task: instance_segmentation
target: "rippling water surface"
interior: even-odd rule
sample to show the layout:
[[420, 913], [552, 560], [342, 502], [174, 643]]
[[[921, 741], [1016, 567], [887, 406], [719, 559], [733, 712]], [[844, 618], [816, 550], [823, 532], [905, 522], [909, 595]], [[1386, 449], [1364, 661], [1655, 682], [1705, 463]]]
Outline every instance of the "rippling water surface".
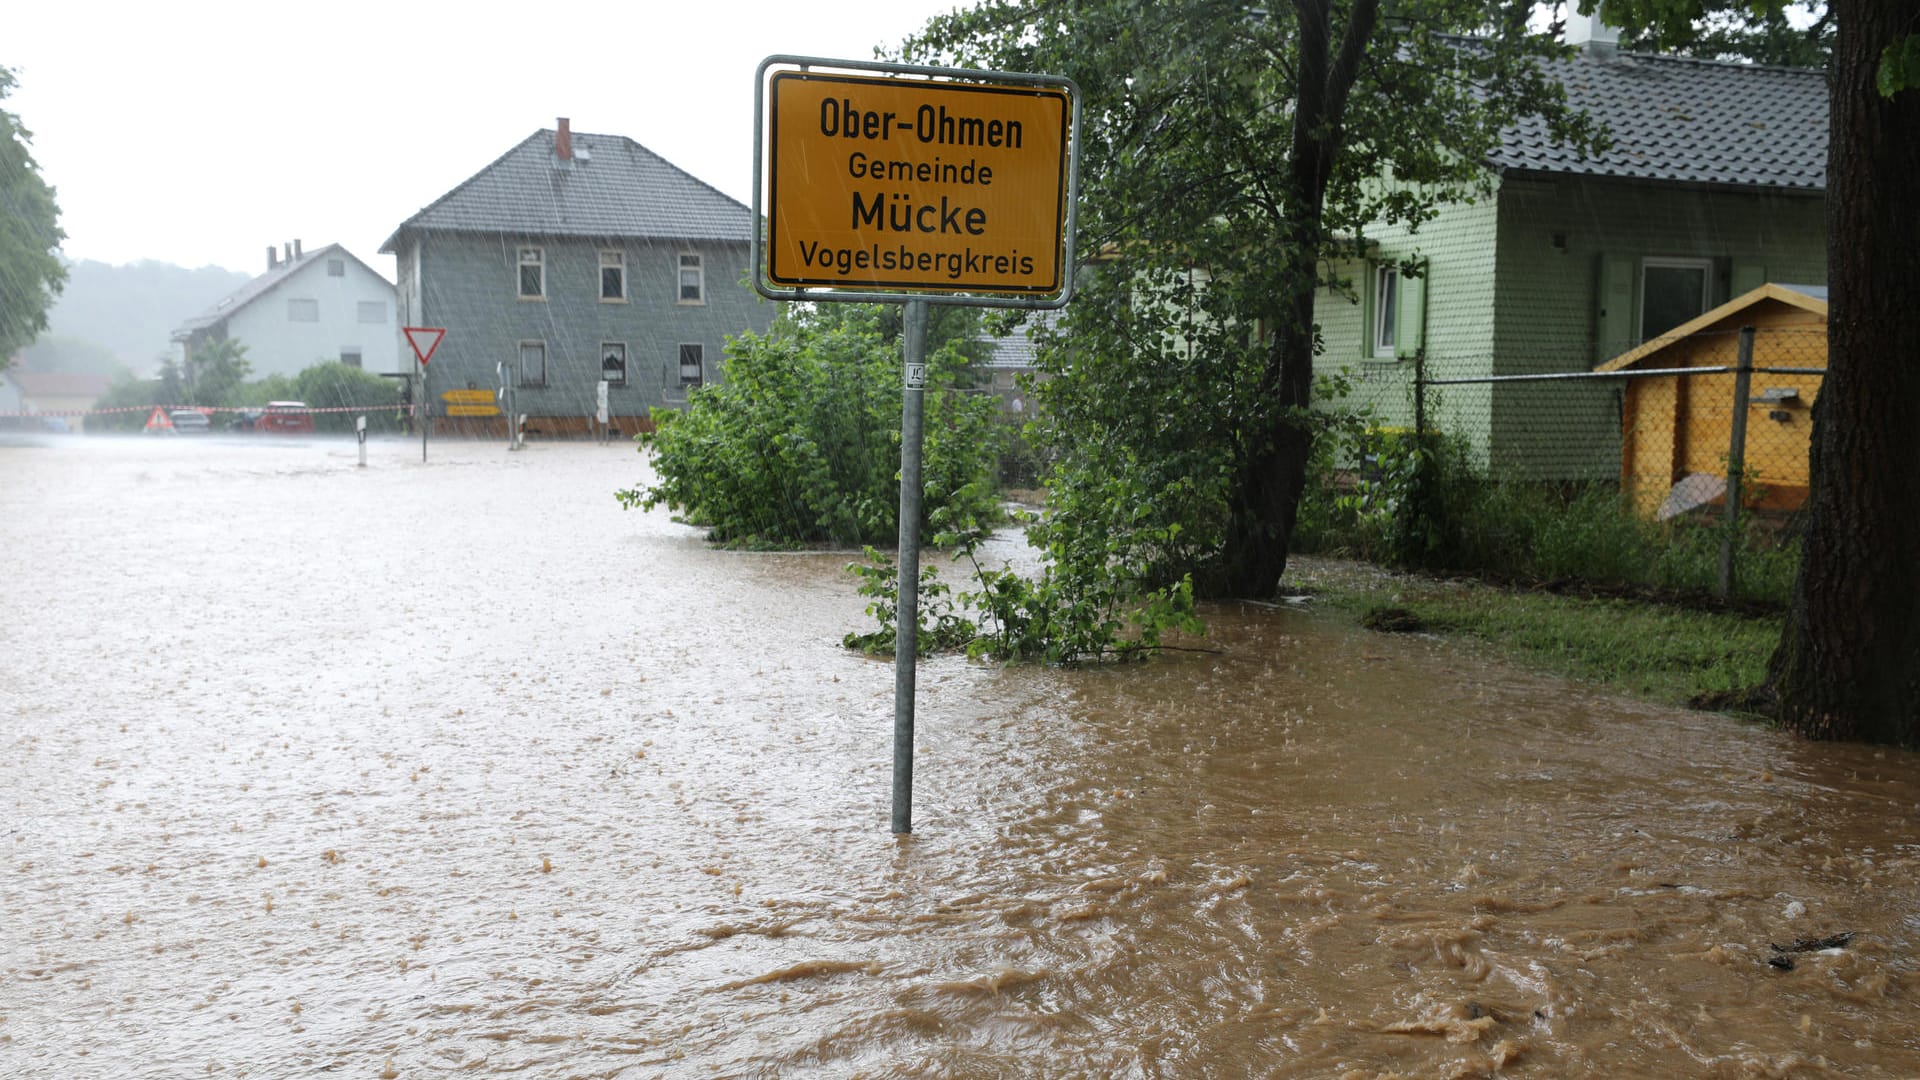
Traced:
[[1307, 612], [1231, 606], [1210, 609], [1213, 648], [1122, 670], [922, 666], [914, 836], [887, 834], [893, 670], [836, 646], [863, 618], [839, 554], [723, 554], [665, 515], [622, 512], [610, 492], [642, 477], [642, 460], [622, 447], [470, 444], [374, 444], [371, 468], [355, 468], [352, 444], [78, 439], [0, 450], [0, 1076], [436, 1076], [1865, 1076], [1920, 1076], [1915, 944], [1920, 937], [1920, 774], [1910, 753], [1800, 744], [1751, 725], [1624, 702], [1494, 666], [1433, 640], [1368, 636]]

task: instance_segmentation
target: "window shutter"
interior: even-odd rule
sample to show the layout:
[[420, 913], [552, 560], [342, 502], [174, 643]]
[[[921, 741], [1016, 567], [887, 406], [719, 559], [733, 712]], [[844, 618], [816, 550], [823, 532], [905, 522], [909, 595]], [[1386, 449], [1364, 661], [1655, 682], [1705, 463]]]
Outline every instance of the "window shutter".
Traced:
[[1399, 279], [1399, 309], [1396, 315], [1395, 344], [1396, 355], [1402, 359], [1412, 359], [1424, 346], [1426, 303], [1430, 270], [1430, 263], [1423, 259], [1419, 265], [1421, 277], [1413, 278], [1401, 275]]
[[1740, 297], [1766, 283], [1766, 269], [1764, 265], [1753, 263], [1744, 263], [1736, 261], [1732, 265], [1730, 286], [1732, 295], [1729, 299]]
[[1600, 258], [1594, 323], [1596, 334], [1595, 363], [1603, 362], [1631, 347], [1635, 343], [1634, 310], [1635, 259], [1629, 255], [1603, 254]]

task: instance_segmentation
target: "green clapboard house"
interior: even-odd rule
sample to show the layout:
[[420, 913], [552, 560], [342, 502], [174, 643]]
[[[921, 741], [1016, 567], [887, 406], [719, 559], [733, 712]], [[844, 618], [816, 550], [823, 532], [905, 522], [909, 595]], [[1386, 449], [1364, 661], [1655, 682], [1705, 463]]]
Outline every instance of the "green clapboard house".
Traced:
[[[1572, 107], [1586, 110], [1609, 130], [1613, 145], [1597, 157], [1583, 158], [1552, 142], [1537, 121], [1510, 128], [1487, 163], [1489, 192], [1471, 201], [1448, 204], [1416, 232], [1383, 224], [1368, 233], [1368, 262], [1339, 268], [1351, 288], [1322, 290], [1315, 309], [1325, 342], [1319, 370], [1344, 369], [1354, 384], [1353, 401], [1373, 404], [1380, 425], [1410, 427], [1416, 359], [1431, 379], [1585, 371], [1765, 282], [1826, 283], [1824, 208], [1827, 149], [1827, 93], [1823, 72], [1628, 53], [1615, 48], [1604, 27], [1591, 27], [1577, 54], [1553, 64]], [[1427, 426], [1470, 439], [1477, 456], [1495, 470], [1547, 479], [1604, 478], [1619, 468], [1617, 387], [1560, 383], [1449, 385], [1428, 396]], [[1393, 268], [1412, 257], [1424, 274], [1404, 277]]]

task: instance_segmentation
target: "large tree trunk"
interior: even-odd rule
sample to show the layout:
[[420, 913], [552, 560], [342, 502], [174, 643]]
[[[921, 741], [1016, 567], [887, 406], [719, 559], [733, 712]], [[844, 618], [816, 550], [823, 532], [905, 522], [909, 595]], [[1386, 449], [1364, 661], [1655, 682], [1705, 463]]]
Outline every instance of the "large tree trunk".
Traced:
[[1854, 739], [1920, 745], [1920, 442], [1920, 329], [1912, 313], [1920, 287], [1920, 88], [1881, 98], [1874, 84], [1881, 52], [1889, 42], [1914, 31], [1911, 0], [1834, 0], [1837, 37], [1832, 67], [1827, 219], [1830, 302], [1829, 369], [1815, 407], [1806, 536], [1786, 627], [1767, 679], [1784, 726], [1811, 739]]
[[1279, 318], [1259, 391], [1274, 407], [1264, 430], [1252, 433], [1236, 481], [1236, 498], [1215, 575], [1195, 585], [1201, 595], [1256, 598], [1273, 597], [1285, 568], [1312, 447], [1312, 429], [1301, 417], [1311, 401], [1314, 354], [1314, 302], [1322, 244], [1322, 219], [1325, 196], [1342, 143], [1345, 108], [1377, 19], [1377, 0], [1353, 0], [1346, 27], [1335, 43], [1332, 0], [1292, 0], [1298, 33], [1296, 101], [1289, 148], [1284, 256], [1287, 261]]

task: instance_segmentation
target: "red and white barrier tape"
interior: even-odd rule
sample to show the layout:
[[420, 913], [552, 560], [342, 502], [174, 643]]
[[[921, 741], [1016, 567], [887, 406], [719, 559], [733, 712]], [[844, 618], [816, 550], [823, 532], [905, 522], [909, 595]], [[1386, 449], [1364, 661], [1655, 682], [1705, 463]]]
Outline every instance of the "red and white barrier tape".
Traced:
[[[0, 417], [74, 417], [134, 413], [150, 413], [157, 408], [164, 412], [193, 411], [204, 413], [231, 412], [258, 412], [264, 414], [268, 411], [260, 407], [204, 406], [171, 406], [141, 405], [79, 410], [0, 411]], [[269, 411], [276, 415], [353, 412], [358, 413], [376, 413], [391, 409], [397, 412], [412, 413], [416, 407], [410, 404], [288, 408], [275, 408]]]

